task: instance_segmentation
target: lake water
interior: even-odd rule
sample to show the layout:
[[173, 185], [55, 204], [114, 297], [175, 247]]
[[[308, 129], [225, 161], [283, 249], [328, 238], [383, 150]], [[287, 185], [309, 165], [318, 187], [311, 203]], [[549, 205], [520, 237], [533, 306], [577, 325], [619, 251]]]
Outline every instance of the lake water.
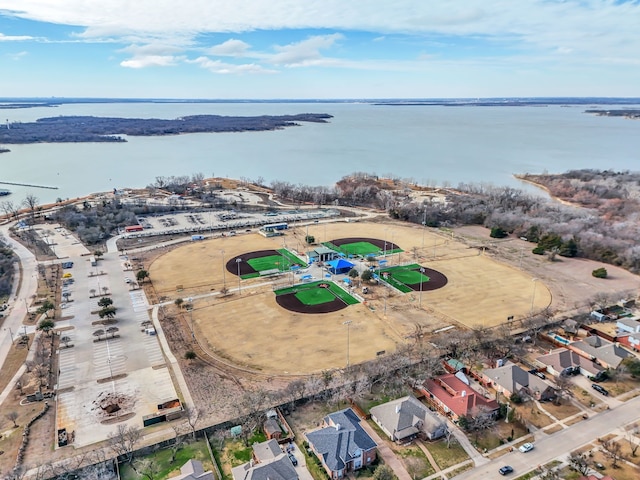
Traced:
[[513, 107], [379, 106], [363, 103], [289, 103], [183, 104], [149, 103], [145, 104], [71, 104], [53, 108], [1, 110], [2, 120], [27, 121], [58, 115], [84, 115], [149, 118], [172, 118], [196, 114], [245, 115], [313, 113], [328, 113], [334, 116], [328, 124], [309, 124], [277, 131], [259, 132], [194, 134], [162, 137], [129, 137], [127, 143], [52, 144], [8, 145], [10, 153], [0, 154], [1, 181], [57, 186], [58, 191], [1, 185], [14, 193], [8, 198], [18, 203], [30, 192], [43, 203], [117, 188], [143, 187], [153, 182], [156, 176], [187, 175], [198, 172], [211, 176], [288, 181], [310, 185], [332, 185], [343, 176], [358, 171], [411, 179], [423, 184], [490, 183], [532, 189], [513, 178], [513, 173], [560, 173], [570, 169], [590, 168], [638, 171], [640, 164], [640, 121], [583, 114], [585, 106]]

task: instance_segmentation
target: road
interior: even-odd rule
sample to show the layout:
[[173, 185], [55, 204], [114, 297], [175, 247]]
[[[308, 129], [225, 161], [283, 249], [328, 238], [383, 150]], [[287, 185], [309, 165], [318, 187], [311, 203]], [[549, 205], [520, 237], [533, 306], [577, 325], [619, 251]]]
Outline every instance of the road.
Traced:
[[639, 416], [640, 397], [636, 397], [626, 402], [558, 432], [536, 441], [534, 450], [524, 454], [517, 451], [512, 452], [479, 467], [455, 477], [456, 480], [485, 480], [489, 478], [502, 478], [497, 470], [504, 465], [511, 465], [514, 469], [514, 473], [509, 476], [515, 478], [532, 470], [539, 465], [543, 465], [580, 447], [612, 432], [624, 425], [637, 420]]
[[[14, 288], [13, 294], [9, 301], [11, 308], [4, 313], [8, 313], [3, 320], [0, 335], [0, 365], [3, 365], [11, 348], [13, 335], [14, 339], [23, 326], [23, 320], [27, 313], [27, 302], [31, 302], [31, 297], [37, 292], [37, 263], [33, 254], [23, 246], [9, 237], [9, 224], [0, 226], [0, 232], [4, 237], [5, 241], [20, 259], [20, 265], [16, 264], [16, 268], [19, 269], [21, 264], [22, 271], [15, 275]], [[0, 404], [6, 397], [3, 392], [0, 396]], [[14, 386], [10, 384], [9, 389]]]

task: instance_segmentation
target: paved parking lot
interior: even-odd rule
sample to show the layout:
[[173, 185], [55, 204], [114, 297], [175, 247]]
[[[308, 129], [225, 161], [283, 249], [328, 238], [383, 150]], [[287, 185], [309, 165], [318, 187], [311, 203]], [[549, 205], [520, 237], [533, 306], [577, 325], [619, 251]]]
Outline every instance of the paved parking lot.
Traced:
[[208, 234], [219, 234], [224, 231], [241, 231], [248, 228], [258, 228], [262, 225], [285, 222], [289, 223], [300, 222], [307, 222], [311, 220], [321, 220], [339, 216], [339, 212], [332, 209], [315, 209], [311, 210], [302, 210], [280, 211], [276, 213], [267, 214], [260, 212], [254, 213], [230, 210], [205, 212], [199, 213], [185, 212], [144, 216], [138, 216], [138, 222], [144, 227], [144, 231], [127, 233], [121, 232], [125, 238], [131, 238], [161, 235], [193, 233]]
[[[157, 404], [178, 397], [166, 364], [164, 356], [156, 336], [146, 334], [140, 324], [149, 319], [148, 303], [142, 290], [132, 290], [124, 279], [134, 277], [131, 271], [124, 270], [127, 261], [116, 253], [109, 253], [95, 266], [91, 266], [88, 255], [69, 257], [74, 263], [73, 268], [64, 270], [73, 274], [74, 283], [64, 287], [71, 295], [63, 314], [67, 319], [62, 335], [70, 338], [70, 349], [61, 345], [56, 419], [57, 429], [66, 428], [67, 432], [74, 432], [74, 446], [83, 446], [102, 441], [115, 430], [119, 419], [126, 418], [126, 424], [142, 427], [142, 416], [157, 413]], [[94, 323], [100, 319], [95, 313], [98, 309], [99, 293], [105, 293], [105, 288], [117, 309], [115, 328], [119, 328], [114, 338], [96, 337], [94, 332], [108, 328]], [[115, 403], [121, 410], [108, 413]]]

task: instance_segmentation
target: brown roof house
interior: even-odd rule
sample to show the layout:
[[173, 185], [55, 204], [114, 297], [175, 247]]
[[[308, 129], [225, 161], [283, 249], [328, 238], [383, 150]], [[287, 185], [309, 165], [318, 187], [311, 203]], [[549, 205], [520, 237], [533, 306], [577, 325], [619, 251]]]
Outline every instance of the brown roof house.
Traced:
[[389, 437], [393, 441], [399, 443], [407, 443], [417, 437], [432, 440], [442, 437], [446, 431], [446, 421], [413, 396], [407, 396], [370, 408], [371, 417]]
[[180, 475], [172, 478], [175, 480], [215, 480], [214, 472], [208, 471], [205, 472], [203, 466], [201, 462], [197, 460], [189, 459], [180, 469]]
[[331, 479], [337, 479], [345, 477], [348, 473], [369, 465], [376, 459], [376, 449], [377, 445], [362, 427], [359, 419], [352, 409], [348, 408], [328, 415], [323, 419], [323, 427], [305, 434], [310, 447], [319, 460]]
[[508, 398], [515, 392], [523, 398], [531, 398], [541, 401], [552, 401], [557, 397], [557, 393], [556, 389], [537, 376], [510, 362], [506, 362], [503, 366], [497, 368], [484, 370], [483, 375], [485, 379], [491, 382], [496, 390], [502, 393]]
[[254, 444], [252, 454], [253, 459], [249, 462], [232, 469], [233, 480], [298, 480], [298, 475], [296, 470], [288, 456], [280, 447], [276, 439], [272, 439], [265, 442]]
[[597, 362], [605, 368], [617, 368], [624, 359], [634, 355], [621, 347], [618, 343], [614, 343], [597, 336], [589, 336], [582, 340], [570, 343], [567, 347], [588, 358]]
[[427, 401], [436, 408], [437, 411], [454, 420], [458, 420], [461, 417], [475, 416], [480, 413], [485, 413], [490, 412], [497, 415], [499, 409], [499, 405], [495, 400], [486, 398], [481, 394], [476, 391], [454, 374], [446, 374], [433, 379], [427, 379], [419, 389], [424, 394]]
[[569, 375], [576, 371], [585, 376], [594, 376], [604, 369], [604, 368], [574, 351], [569, 350], [565, 348], [559, 348], [544, 355], [537, 357], [536, 361], [540, 364], [545, 366], [548, 373], [555, 376], [564, 375]]

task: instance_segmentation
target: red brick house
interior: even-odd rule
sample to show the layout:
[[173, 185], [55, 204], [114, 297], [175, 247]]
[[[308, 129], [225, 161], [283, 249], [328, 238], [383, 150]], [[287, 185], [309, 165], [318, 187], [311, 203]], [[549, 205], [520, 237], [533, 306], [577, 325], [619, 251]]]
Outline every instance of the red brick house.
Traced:
[[497, 415], [499, 409], [499, 405], [495, 400], [486, 398], [461, 380], [454, 374], [446, 374], [433, 379], [428, 379], [418, 388], [425, 396], [425, 400], [439, 412], [453, 420], [457, 420], [461, 417], [470, 416], [472, 417], [479, 412], [491, 412]]

